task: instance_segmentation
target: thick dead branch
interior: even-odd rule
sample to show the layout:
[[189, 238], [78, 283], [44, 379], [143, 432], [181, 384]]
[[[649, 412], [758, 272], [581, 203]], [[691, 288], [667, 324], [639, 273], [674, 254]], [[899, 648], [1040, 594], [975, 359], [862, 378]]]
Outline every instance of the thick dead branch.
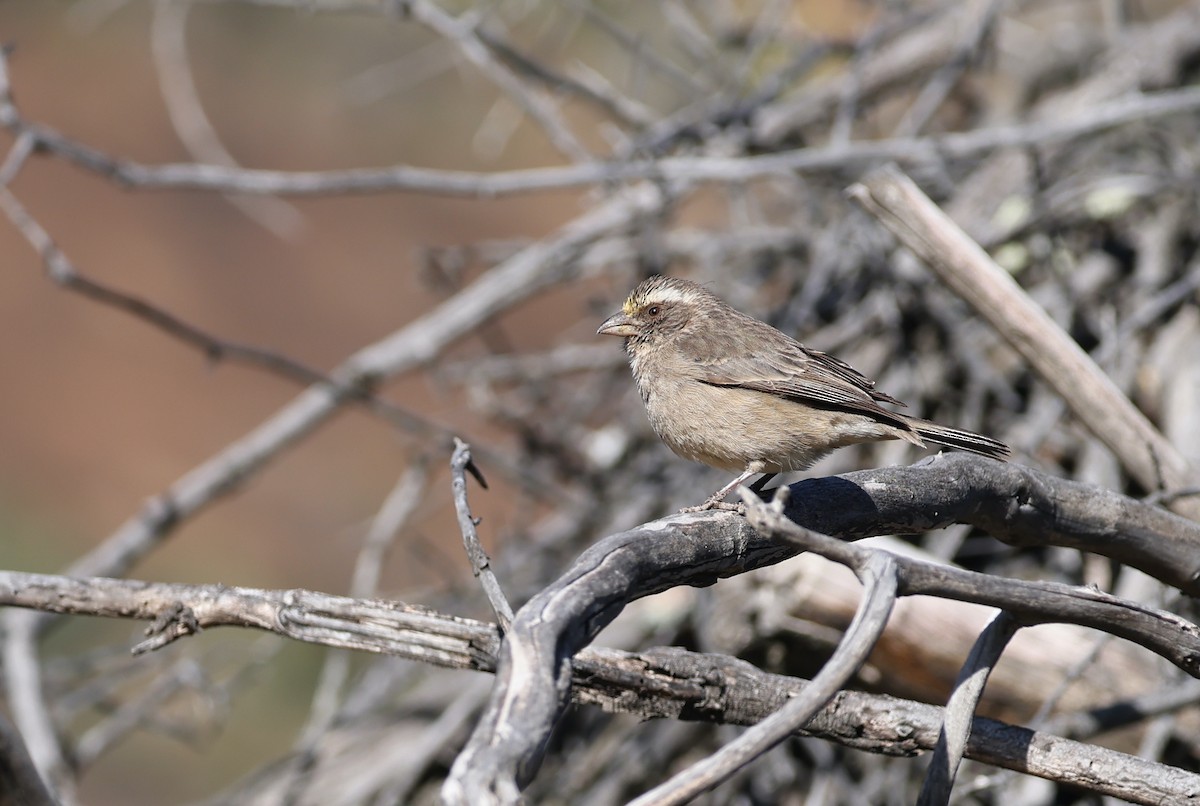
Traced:
[[1137, 568], [1192, 595], [1200, 594], [1200, 525], [1157, 507], [1092, 485], [1058, 478], [1018, 464], [991, 462], [961, 453], [944, 453], [908, 467], [882, 468], [802, 481], [793, 486], [787, 512], [789, 518], [816, 531], [844, 537], [863, 537], [878, 534], [914, 534], [956, 523], [976, 525], [998, 539], [1017, 546], [1058, 545], [1102, 555]]

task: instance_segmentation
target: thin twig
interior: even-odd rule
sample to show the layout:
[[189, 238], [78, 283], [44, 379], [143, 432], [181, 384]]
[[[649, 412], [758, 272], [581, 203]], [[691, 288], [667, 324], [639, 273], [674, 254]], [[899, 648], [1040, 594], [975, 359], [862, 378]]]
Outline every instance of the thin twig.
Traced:
[[[197, 349], [213, 362], [226, 359], [259, 367], [299, 384], [333, 384], [333, 380], [319, 371], [285, 355], [261, 348], [220, 339], [143, 299], [91, 280], [79, 272], [46, 231], [8, 189], [0, 187], [0, 208], [37, 253], [45, 267], [47, 276], [60, 286], [112, 308], [122, 311], [144, 321], [174, 338]], [[365, 393], [366, 390], [347, 390], [351, 393]], [[397, 408], [398, 415], [408, 413]]]
[[[18, 135], [0, 167], [0, 187], [6, 190], [20, 171], [27, 163], [29, 158], [37, 148], [37, 138], [32, 133], [24, 132]], [[4, 62], [0, 56], [0, 63]]]
[[466, 551], [475, 577], [479, 579], [502, 631], [507, 632], [512, 624], [513, 612], [491, 567], [490, 560], [479, 539], [476, 527], [478, 522], [472, 514], [467, 500], [466, 475], [469, 471], [486, 489], [483, 476], [474, 464], [468, 444], [456, 438], [454, 451], [451, 462], [452, 482], [456, 512]]
[[482, 75], [496, 84], [508, 98], [517, 103], [542, 129], [553, 146], [574, 162], [588, 162], [593, 157], [572, 132], [550, 98], [520, 78], [506, 65], [495, 57], [481, 38], [477, 29], [481, 22], [480, 12], [472, 10], [455, 17], [430, 0], [405, 0], [404, 9], [407, 14], [436, 33], [461, 52], [465, 59], [474, 64]]

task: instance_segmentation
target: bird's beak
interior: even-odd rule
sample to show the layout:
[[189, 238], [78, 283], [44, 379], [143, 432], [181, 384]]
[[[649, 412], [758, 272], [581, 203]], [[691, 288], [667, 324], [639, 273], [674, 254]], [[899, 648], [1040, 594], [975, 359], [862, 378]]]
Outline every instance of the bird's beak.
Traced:
[[633, 321], [623, 312], [618, 312], [604, 321], [596, 333], [599, 335], [608, 335], [624, 337], [628, 337], [636, 335], [638, 330]]

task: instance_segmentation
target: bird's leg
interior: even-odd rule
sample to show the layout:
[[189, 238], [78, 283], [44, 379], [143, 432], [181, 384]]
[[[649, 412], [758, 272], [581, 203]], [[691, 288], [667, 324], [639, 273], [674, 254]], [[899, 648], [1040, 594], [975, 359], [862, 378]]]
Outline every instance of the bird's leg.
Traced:
[[[712, 495], [702, 504], [698, 506], [686, 507], [679, 511], [683, 513], [705, 511], [713, 509], [731, 511], [741, 511], [742, 504], [727, 503], [723, 501], [726, 496], [752, 476], [763, 473], [763, 461], [752, 461], [739, 476]], [[776, 474], [771, 474], [767, 479], [771, 478]]]

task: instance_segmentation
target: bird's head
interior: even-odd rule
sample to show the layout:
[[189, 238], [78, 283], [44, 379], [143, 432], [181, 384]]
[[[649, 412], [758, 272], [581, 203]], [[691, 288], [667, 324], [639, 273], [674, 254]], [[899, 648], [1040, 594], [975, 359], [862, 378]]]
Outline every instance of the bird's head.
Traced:
[[631, 293], [620, 311], [607, 319], [598, 329], [597, 334], [624, 337], [629, 348], [661, 341], [685, 331], [689, 325], [702, 318], [703, 311], [715, 302], [720, 305], [720, 300], [701, 286], [688, 280], [655, 275], [643, 281]]

